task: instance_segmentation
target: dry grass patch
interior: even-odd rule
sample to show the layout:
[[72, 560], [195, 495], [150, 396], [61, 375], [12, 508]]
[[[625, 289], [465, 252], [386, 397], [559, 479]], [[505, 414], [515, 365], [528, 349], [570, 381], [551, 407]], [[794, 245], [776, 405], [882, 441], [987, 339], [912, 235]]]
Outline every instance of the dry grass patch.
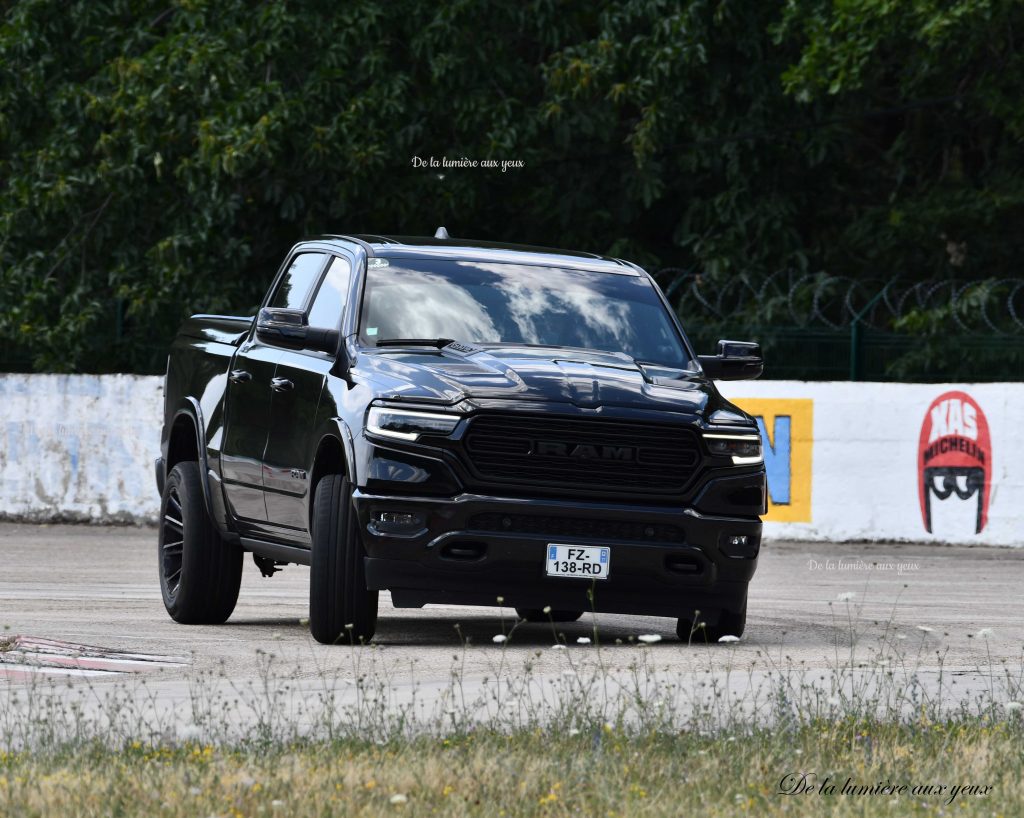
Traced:
[[[258, 751], [204, 745], [144, 746], [137, 742], [117, 751], [96, 746], [56, 755], [0, 754], [0, 814], [23, 816], [246, 816], [409, 815], [549, 816], [772, 815], [804, 816], [1011, 815], [1024, 800], [1024, 734], [1019, 717], [997, 723], [982, 720], [897, 725], [851, 720], [812, 722], [792, 730], [759, 730], [710, 736], [697, 733], [631, 735], [604, 724], [581, 731], [472, 732], [448, 737], [398, 739], [381, 745], [350, 741], [281, 745]], [[784, 776], [814, 772], [814, 793], [779, 795]], [[907, 785], [904, 794], [842, 794], [839, 790], [848, 777], [857, 785]], [[837, 788], [832, 795], [816, 791], [827, 777]], [[913, 793], [909, 788], [945, 786], [943, 792]]]

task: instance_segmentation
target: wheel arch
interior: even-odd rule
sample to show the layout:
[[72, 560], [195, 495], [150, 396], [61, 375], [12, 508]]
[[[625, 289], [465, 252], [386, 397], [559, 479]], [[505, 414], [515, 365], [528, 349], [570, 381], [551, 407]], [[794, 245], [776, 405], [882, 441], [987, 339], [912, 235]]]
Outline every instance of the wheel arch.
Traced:
[[312, 531], [315, 495], [317, 486], [323, 477], [330, 474], [342, 474], [353, 480], [352, 461], [344, 434], [344, 426], [323, 434], [317, 444], [309, 479], [308, 505], [307, 512], [310, 533]]
[[191, 398], [185, 398], [182, 405], [176, 412], [172, 420], [168, 440], [167, 456], [164, 464], [165, 478], [178, 462], [193, 460], [198, 461], [205, 508], [211, 519], [215, 519], [212, 512], [211, 495], [208, 474], [208, 466], [202, 412], [198, 402]]

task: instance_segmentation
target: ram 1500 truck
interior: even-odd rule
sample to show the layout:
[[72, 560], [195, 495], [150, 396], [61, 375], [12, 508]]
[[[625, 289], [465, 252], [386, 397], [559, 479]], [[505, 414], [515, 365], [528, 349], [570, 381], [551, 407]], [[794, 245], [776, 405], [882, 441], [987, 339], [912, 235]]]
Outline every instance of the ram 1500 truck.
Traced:
[[184, 322], [169, 354], [165, 387], [165, 414], [156, 476], [161, 499], [158, 557], [162, 599], [171, 618], [184, 623], [223, 623], [236, 605], [245, 551], [268, 577], [288, 563], [311, 566], [309, 621], [313, 637], [322, 642], [366, 642], [374, 636], [380, 590], [388, 590], [395, 607], [420, 607], [429, 603], [512, 606], [526, 620], [574, 621], [584, 610], [675, 617], [681, 639], [715, 640], [744, 631], [748, 586], [757, 564], [766, 496], [761, 441], [754, 419], [721, 397], [711, 380], [758, 377], [763, 367], [757, 343], [720, 341], [716, 356], [696, 356], [675, 314], [650, 275], [632, 263], [590, 254], [446, 238], [431, 238], [332, 235], [300, 242], [289, 251], [255, 317], [196, 315]]

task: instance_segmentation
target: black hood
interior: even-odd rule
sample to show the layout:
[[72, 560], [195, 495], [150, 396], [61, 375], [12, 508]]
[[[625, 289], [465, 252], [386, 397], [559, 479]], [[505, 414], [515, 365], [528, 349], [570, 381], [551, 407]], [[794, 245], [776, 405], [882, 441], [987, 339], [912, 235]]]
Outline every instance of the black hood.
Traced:
[[570, 404], [581, 408], [620, 407], [677, 412], [683, 415], [705, 417], [710, 410], [727, 407], [711, 383], [695, 372], [636, 363], [626, 355], [585, 350], [530, 347], [475, 348], [466, 353], [446, 349], [397, 349], [362, 351], [352, 374], [372, 382], [378, 394], [399, 399], [450, 404], [465, 400], [515, 400]]

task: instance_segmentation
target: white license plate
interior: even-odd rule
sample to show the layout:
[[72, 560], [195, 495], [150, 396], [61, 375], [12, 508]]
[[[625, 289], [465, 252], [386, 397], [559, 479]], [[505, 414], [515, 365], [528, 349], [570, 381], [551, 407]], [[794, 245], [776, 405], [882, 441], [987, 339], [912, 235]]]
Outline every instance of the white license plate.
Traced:
[[548, 544], [547, 549], [546, 570], [547, 576], [554, 576], [592, 580], [604, 580], [608, 578], [610, 567], [610, 548], [559, 544]]

